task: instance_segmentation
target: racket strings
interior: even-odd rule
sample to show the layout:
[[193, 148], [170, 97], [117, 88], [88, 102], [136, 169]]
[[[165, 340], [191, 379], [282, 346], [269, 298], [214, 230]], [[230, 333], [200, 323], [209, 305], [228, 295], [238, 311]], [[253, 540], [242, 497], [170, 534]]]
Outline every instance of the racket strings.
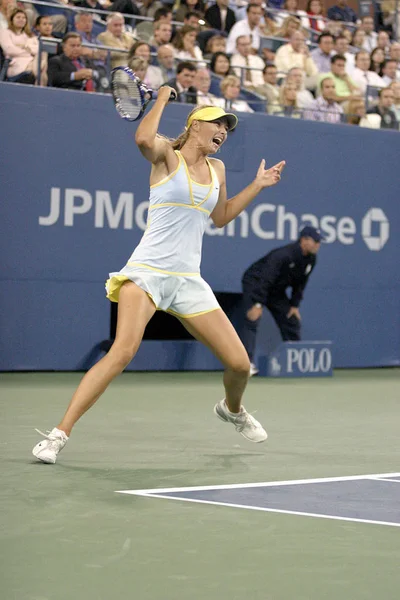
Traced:
[[114, 76], [112, 82], [112, 90], [117, 109], [123, 117], [135, 120], [141, 112], [143, 107], [142, 98], [138, 83], [131, 78], [128, 74], [123, 71], [117, 71]]

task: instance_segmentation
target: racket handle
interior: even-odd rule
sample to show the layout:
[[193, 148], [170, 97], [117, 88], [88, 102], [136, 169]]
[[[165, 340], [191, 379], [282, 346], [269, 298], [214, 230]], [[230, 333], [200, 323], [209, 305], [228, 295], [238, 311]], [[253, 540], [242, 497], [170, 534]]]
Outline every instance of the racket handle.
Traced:
[[[169, 100], [169, 102], [174, 101], [177, 99], [177, 92], [173, 89], [171, 89]], [[158, 94], [158, 92], [152, 92], [152, 99], [154, 100], [157, 98]], [[166, 86], [162, 86], [160, 87], [164, 87]]]

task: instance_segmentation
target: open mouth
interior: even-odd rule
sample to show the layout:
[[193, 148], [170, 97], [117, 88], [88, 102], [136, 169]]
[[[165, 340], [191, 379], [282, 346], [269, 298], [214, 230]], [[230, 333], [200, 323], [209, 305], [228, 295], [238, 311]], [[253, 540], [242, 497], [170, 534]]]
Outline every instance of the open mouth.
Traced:
[[221, 136], [217, 135], [213, 137], [212, 142], [219, 147], [221, 146], [224, 140], [225, 139]]

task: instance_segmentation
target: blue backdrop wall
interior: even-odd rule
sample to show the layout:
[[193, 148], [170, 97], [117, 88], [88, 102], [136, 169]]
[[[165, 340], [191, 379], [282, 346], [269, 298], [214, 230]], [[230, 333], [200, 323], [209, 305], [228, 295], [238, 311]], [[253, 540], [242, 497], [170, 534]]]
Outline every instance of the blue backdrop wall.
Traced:
[[[123, 122], [116, 113], [109, 97], [4, 84], [0, 84], [1, 178], [0, 218], [1, 272], [1, 308], [0, 369], [77, 369], [93, 346], [108, 336], [110, 307], [104, 296], [104, 282], [109, 272], [122, 267], [145, 229], [149, 168], [132, 141], [136, 125]], [[271, 249], [295, 239], [302, 224], [310, 222], [321, 227], [326, 236], [302, 306], [304, 339], [333, 339], [335, 367], [392, 365], [400, 364], [400, 272], [399, 261], [400, 183], [399, 171], [400, 141], [399, 133], [362, 130], [348, 126], [334, 126], [259, 115], [240, 115], [240, 125], [219, 154], [226, 163], [229, 195], [233, 195], [252, 180], [262, 157], [271, 165], [284, 158], [288, 163], [280, 185], [263, 192], [237, 221], [220, 231], [210, 224], [204, 240], [202, 274], [217, 292], [240, 292], [241, 275], [248, 265]], [[131, 368], [217, 368], [219, 363], [195, 343], [146, 342]], [[166, 109], [160, 130], [168, 136], [177, 136], [191, 107], [172, 105]], [[278, 341], [277, 329], [266, 315], [260, 337], [259, 353], [264, 353]], [[154, 359], [154, 343], [160, 351]]]

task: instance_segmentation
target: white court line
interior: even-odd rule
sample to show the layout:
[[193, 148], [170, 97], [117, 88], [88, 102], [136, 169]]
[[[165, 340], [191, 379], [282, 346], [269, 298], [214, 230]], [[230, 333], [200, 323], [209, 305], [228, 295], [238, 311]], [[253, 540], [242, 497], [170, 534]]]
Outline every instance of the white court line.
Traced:
[[398, 479], [394, 479], [383, 477], [368, 477], [368, 479], [376, 481], [380, 481], [393, 482], [399, 484], [400, 484], [400, 480]]
[[167, 499], [170, 500], [179, 500], [184, 502], [188, 502], [221, 506], [259, 511], [294, 515], [343, 521], [382, 525], [396, 527], [400, 527], [400, 523], [355, 518], [324, 514], [312, 513], [279, 509], [275, 509], [245, 505], [213, 501], [201, 500], [178, 497], [168, 496], [160, 494], [147, 494], [143, 492], [137, 493], [130, 491], [122, 491], [121, 493], [138, 495], [143, 497]]
[[118, 490], [114, 493], [134, 494], [132, 495], [147, 496], [153, 494], [180, 492], [218, 490], [247, 488], [268, 487], [288, 485], [298, 485], [312, 483], [361, 480], [366, 479], [400, 477], [400, 473], [383, 473], [381, 474], [370, 474], [351, 476], [307, 479], [267, 482], [234, 484], [205, 486], [182, 487], [153, 489], [131, 490]]

